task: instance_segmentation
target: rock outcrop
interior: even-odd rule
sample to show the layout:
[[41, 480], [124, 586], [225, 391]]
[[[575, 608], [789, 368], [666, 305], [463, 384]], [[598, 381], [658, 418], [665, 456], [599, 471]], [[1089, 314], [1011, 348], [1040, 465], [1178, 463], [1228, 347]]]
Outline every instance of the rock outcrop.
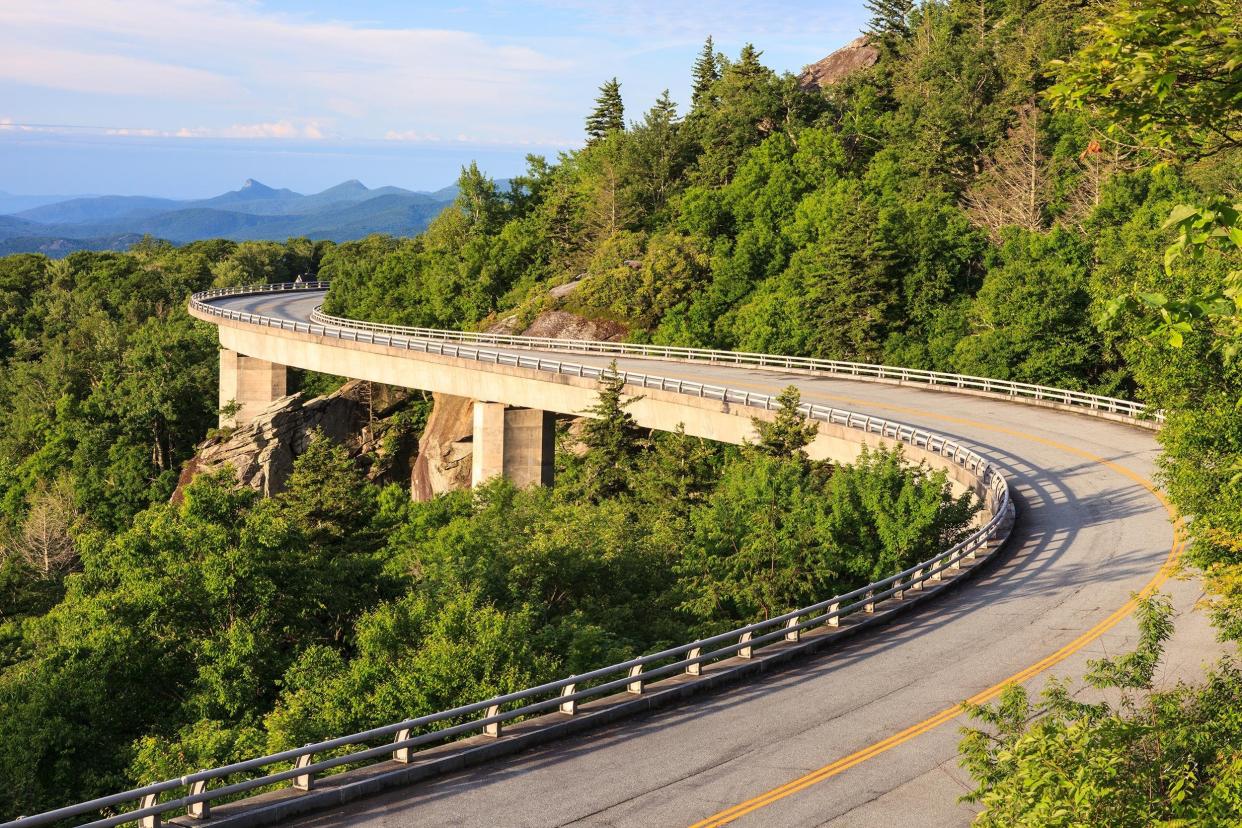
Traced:
[[[411, 480], [411, 493], [414, 500], [429, 500], [439, 493], [470, 487], [472, 467], [471, 439], [473, 430], [473, 400], [436, 393], [433, 411], [421, 438]], [[562, 339], [579, 339], [603, 341], [619, 341], [628, 331], [624, 325], [610, 320], [594, 320], [564, 311], [552, 310], [539, 314], [528, 327], [519, 332], [523, 335]], [[491, 327], [489, 333], [518, 333], [514, 318], [510, 317]]]
[[418, 454], [414, 462], [411, 478], [411, 497], [418, 501], [430, 500], [440, 493], [466, 488], [471, 485], [472, 469], [471, 439], [473, 428], [473, 399], [443, 394], [433, 394], [433, 409], [418, 445]]
[[184, 488], [196, 474], [232, 467], [240, 484], [257, 490], [267, 497], [283, 490], [292, 471], [294, 459], [304, 452], [313, 434], [318, 431], [345, 448], [363, 467], [368, 477], [377, 482], [404, 482], [409, 477], [414, 441], [383, 441], [384, 419], [405, 405], [411, 395], [407, 390], [352, 380], [333, 393], [304, 402], [301, 393], [287, 396], [273, 402], [246, 425], [216, 434], [202, 443], [195, 455], [183, 468], [171, 502], [179, 502]]
[[[304, 452], [314, 432], [318, 430], [345, 448], [373, 481], [409, 483], [413, 499], [428, 500], [440, 493], [470, 487], [472, 467], [473, 399], [435, 393], [432, 411], [419, 440], [385, 440], [388, 417], [405, 406], [415, 392], [353, 380], [331, 394], [306, 401], [297, 393], [274, 401], [246, 425], [221, 432], [203, 442], [195, 455], [184, 467], [171, 501], [180, 502], [184, 488], [196, 474], [232, 467], [240, 483], [269, 496], [283, 491], [297, 456]], [[591, 319], [557, 309], [539, 314], [528, 327], [519, 331], [514, 317], [499, 322], [490, 331], [554, 338], [617, 341], [624, 337], [628, 328], [614, 321]]]
[[879, 59], [879, 51], [871, 45], [867, 35], [862, 35], [821, 60], [806, 67], [798, 78], [801, 87], [806, 90], [823, 89], [837, 83], [850, 74], [870, 67], [876, 64]]

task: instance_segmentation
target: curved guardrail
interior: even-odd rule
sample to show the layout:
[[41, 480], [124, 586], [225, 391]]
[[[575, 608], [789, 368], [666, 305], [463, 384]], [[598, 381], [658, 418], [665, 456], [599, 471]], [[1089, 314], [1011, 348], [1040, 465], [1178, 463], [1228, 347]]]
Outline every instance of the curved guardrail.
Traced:
[[[1139, 423], [1163, 423], [1164, 414], [1138, 402], [1054, 387], [974, 376], [867, 363], [695, 348], [456, 331], [365, 322], [324, 314], [320, 306], [311, 312], [311, 322], [324, 327], [371, 333], [393, 334], [430, 341], [495, 345], [517, 348], [600, 354], [804, 370], [853, 378], [921, 384], [935, 389], [979, 391], [1007, 396], [1017, 401], [1030, 400], [1053, 403], [1093, 412], [1104, 412], [1129, 418]], [[330, 282], [317, 281], [214, 289], [193, 295], [190, 303], [203, 312], [220, 315], [205, 301], [222, 296], [293, 290], [326, 290]]]
[[1019, 399], [1045, 401], [1096, 411], [1103, 411], [1139, 420], [1163, 421], [1163, 412], [1150, 412], [1144, 403], [1035, 384], [868, 363], [682, 347], [469, 332], [461, 332], [364, 322], [323, 314], [321, 307], [315, 307], [310, 320], [324, 325], [362, 331], [399, 334], [434, 340], [510, 346], [528, 349], [553, 350], [702, 362], [804, 370], [851, 377], [922, 384], [943, 389], [966, 389], [1001, 394]]
[[[839, 626], [842, 619], [858, 613], [873, 614], [878, 603], [902, 600], [904, 593], [922, 590], [928, 582], [940, 582], [946, 571], [960, 569], [964, 559], [974, 559], [1005, 531], [1013, 510], [1007, 479], [994, 464], [969, 448], [945, 436], [886, 419], [825, 406], [802, 404], [801, 409], [810, 419], [843, 426], [915, 446], [963, 468], [975, 478], [989, 519], [963, 540], [926, 561], [862, 587], [783, 614], [717, 635], [512, 693], [297, 748], [210, 769], [4, 823], [25, 828], [136, 804], [134, 809], [87, 823], [94, 828], [105, 828], [139, 820], [154, 826], [163, 812], [182, 811], [194, 819], [209, 817], [209, 802], [282, 782], [309, 791], [315, 775], [343, 766], [383, 759], [410, 762], [414, 749], [475, 731], [499, 737], [504, 723], [549, 711], [575, 716], [579, 702], [621, 691], [641, 694], [646, 682], [679, 674], [702, 675], [703, 665], [726, 659], [753, 657], [754, 650], [780, 641], [798, 641], [803, 632], [822, 626]], [[614, 375], [609, 369], [535, 358], [406, 337], [285, 320], [216, 307], [207, 300], [230, 294], [320, 289], [325, 283], [217, 289], [192, 296], [191, 305], [201, 313], [253, 324], [499, 364], [508, 364], [596, 379]], [[625, 382], [766, 409], [777, 408], [775, 396], [619, 371]], [[214, 788], [209, 784], [286, 762], [292, 765]], [[182, 794], [169, 800], [159, 798], [175, 790]], [[364, 746], [378, 740], [389, 740], [382, 745]]]

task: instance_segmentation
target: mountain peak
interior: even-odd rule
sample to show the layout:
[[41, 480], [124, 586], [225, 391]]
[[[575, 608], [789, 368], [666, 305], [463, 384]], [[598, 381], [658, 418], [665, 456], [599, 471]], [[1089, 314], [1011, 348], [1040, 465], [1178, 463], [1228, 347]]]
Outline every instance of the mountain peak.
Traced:
[[874, 66], [879, 59], [880, 54], [867, 35], [862, 35], [819, 61], [807, 66], [798, 77], [799, 83], [804, 90], [810, 91], [827, 88], [853, 73]]
[[320, 195], [329, 194], [334, 195], [338, 195], [360, 194], [369, 193], [370, 189], [357, 179], [351, 179], [333, 186], [323, 191]]
[[241, 190], [250, 190], [258, 192], [265, 191], [272, 191], [272, 188], [269, 187], [254, 179], [249, 178], [242, 185]]

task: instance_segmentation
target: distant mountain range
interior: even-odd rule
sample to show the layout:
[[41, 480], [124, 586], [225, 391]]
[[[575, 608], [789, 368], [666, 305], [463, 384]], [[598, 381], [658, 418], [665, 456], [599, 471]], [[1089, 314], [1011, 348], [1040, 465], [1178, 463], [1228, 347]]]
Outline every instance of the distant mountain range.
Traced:
[[139, 196], [19, 196], [0, 192], [0, 253], [38, 252], [57, 257], [76, 250], [125, 249], [146, 234], [176, 243], [212, 238], [240, 240], [283, 239], [294, 237], [347, 241], [375, 233], [411, 235], [421, 231], [458, 194], [455, 185], [433, 192], [418, 192], [390, 186], [371, 189], [354, 179], [308, 196], [288, 189], [274, 189], [250, 178], [240, 189], [207, 199], [181, 200]]

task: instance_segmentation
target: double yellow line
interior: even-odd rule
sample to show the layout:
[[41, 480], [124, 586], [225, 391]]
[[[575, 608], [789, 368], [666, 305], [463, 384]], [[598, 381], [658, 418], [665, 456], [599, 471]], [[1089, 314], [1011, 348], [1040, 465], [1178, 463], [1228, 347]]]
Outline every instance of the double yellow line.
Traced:
[[[1100, 637], [1132, 612], [1140, 599], [1156, 591], [1176, 570], [1185, 539], [1184, 527], [1171, 504], [1149, 479], [1102, 457], [1068, 445], [1031, 434], [989, 424], [903, 406], [888, 405], [825, 394], [855, 404], [918, 413], [932, 418], [956, 422], [991, 431], [1003, 433], [1046, 445], [1092, 460], [1136, 482], [1155, 496], [1174, 520], [1174, 541], [1168, 557], [1154, 576], [1135, 597], [1066, 645], [1035, 663], [970, 697], [965, 704], [982, 704], [994, 698], [1010, 685], [1024, 682], [1069, 657]], [[690, 828], [709, 828], [726, 825], [742, 817], [830, 778], [953, 720], [963, 712], [964, 704], [957, 704], [882, 740], [773, 789], [694, 823]]]

